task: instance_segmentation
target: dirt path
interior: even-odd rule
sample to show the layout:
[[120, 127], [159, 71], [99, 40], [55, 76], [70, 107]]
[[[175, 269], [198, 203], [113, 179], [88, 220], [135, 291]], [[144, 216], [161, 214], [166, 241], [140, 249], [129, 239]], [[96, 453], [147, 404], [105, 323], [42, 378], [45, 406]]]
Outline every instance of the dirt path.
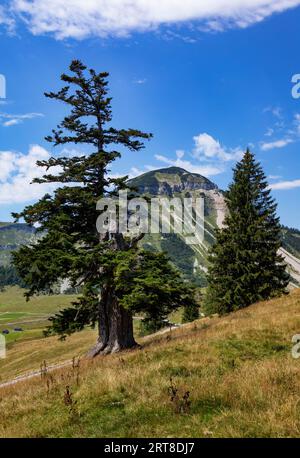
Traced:
[[[36, 377], [41, 376], [41, 370], [39, 369], [40, 370], [35, 370], [25, 374], [19, 376], [11, 380], [4, 382], [0, 384], [0, 388], [2, 388], [14, 385], [18, 383], [19, 382], [28, 380]], [[72, 360], [70, 360], [57, 364], [55, 364], [47, 366], [47, 372], [51, 371], [72, 365]]]
[[[36, 377], [41, 376], [41, 369], [37, 369], [21, 375], [11, 380], [5, 381], [7, 382], [0, 383], [0, 389], [6, 387], [12, 386], [20, 382], [24, 381], [29, 380]], [[150, 338], [170, 332], [174, 330], [185, 326], [191, 323], [185, 324], [178, 324], [170, 326], [161, 330], [157, 332], [144, 337], [143, 340], [146, 340]], [[54, 364], [47, 366], [47, 372], [48, 372], [70, 366], [72, 365], [72, 360], [68, 360], [58, 364]], [[140, 319], [140, 317], [133, 317], [136, 319]]]

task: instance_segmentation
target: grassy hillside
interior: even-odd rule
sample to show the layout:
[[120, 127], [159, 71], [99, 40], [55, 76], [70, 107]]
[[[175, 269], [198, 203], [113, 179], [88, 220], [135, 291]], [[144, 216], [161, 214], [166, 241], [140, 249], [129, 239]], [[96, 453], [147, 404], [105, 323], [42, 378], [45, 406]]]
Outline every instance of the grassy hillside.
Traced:
[[[21, 341], [40, 338], [43, 336], [42, 330], [48, 325], [48, 317], [56, 312], [60, 309], [64, 308], [69, 305], [76, 296], [68, 295], [42, 295], [37, 297], [33, 297], [28, 303], [24, 296], [24, 291], [18, 287], [9, 287], [0, 293], [0, 333], [4, 330], [9, 330], [9, 334], [5, 337], [9, 348], [17, 341]], [[24, 330], [20, 333], [13, 330], [17, 327], [20, 327]], [[0, 371], [1, 369], [1, 359], [0, 361]]]
[[[38, 370], [41, 362], [45, 360], [51, 364], [55, 364], [77, 355], [83, 355], [88, 347], [92, 346], [96, 340], [96, 332], [90, 329], [86, 329], [81, 333], [68, 338], [66, 342], [59, 341], [57, 337], [53, 337], [45, 339], [42, 331], [49, 325], [48, 318], [59, 310], [68, 306], [76, 299], [76, 296], [68, 295], [55, 295], [49, 296], [45, 295], [34, 297], [27, 303], [24, 297], [24, 290], [17, 287], [8, 287], [4, 292], [0, 292], [0, 334], [5, 330], [9, 330], [9, 334], [5, 336], [7, 352], [7, 358], [3, 360], [0, 359], [0, 382], [23, 374], [31, 370]], [[172, 322], [181, 323], [183, 310], [179, 309], [171, 314], [169, 318]], [[135, 335], [139, 336], [141, 332], [141, 322], [139, 318], [134, 321], [134, 327]], [[16, 328], [22, 328], [21, 332], [13, 330]]]
[[[0, 407], [2, 415], [0, 437], [198, 437], [296, 437], [300, 435], [300, 407], [299, 403], [300, 381], [300, 361], [291, 357], [291, 337], [300, 332], [300, 291], [295, 291], [289, 296], [258, 304], [223, 318], [207, 318], [171, 332], [142, 339], [143, 349], [81, 362], [79, 369], [73, 367], [58, 370], [50, 374], [0, 389]], [[88, 333], [73, 337], [73, 357], [82, 352], [90, 346]], [[54, 348], [57, 353], [57, 341], [51, 338], [39, 341], [39, 351]], [[169, 394], [170, 376], [178, 388], [179, 402], [171, 402]], [[190, 391], [190, 405], [182, 406], [182, 396]], [[71, 343], [66, 341], [66, 355], [72, 355], [70, 348]], [[32, 352], [34, 343], [28, 342], [27, 353]], [[71, 390], [71, 397], [65, 396], [67, 384]]]
[[30, 338], [23, 340], [18, 340], [12, 344], [8, 344], [7, 359], [0, 359], [0, 384], [17, 377], [25, 375], [33, 371], [39, 371], [41, 365], [45, 360], [49, 366], [59, 364], [76, 357], [83, 356], [86, 352], [96, 341], [96, 331], [88, 329], [78, 334], [72, 336], [65, 341], [60, 341], [57, 337], [41, 338], [41, 335], [35, 335], [33, 332], [29, 332]]

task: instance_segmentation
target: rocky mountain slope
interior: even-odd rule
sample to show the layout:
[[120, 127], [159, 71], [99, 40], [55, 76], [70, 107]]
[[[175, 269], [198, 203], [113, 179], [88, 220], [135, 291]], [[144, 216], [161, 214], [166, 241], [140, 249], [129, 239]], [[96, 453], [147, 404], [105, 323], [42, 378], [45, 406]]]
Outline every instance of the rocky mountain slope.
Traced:
[[207, 259], [210, 246], [214, 243], [214, 232], [217, 226], [221, 226], [225, 217], [226, 207], [223, 194], [213, 182], [206, 178], [198, 174], [190, 173], [183, 169], [176, 167], [169, 168], [152, 171], [130, 180], [129, 184], [138, 189], [140, 194], [146, 195], [149, 197], [165, 196], [170, 198], [175, 197], [186, 198], [184, 197], [204, 198], [204, 213], [205, 217], [204, 228], [204, 240], [195, 245], [187, 245], [184, 236], [176, 234], [149, 234], [143, 239], [142, 243], [145, 248], [149, 249], [166, 251], [175, 265], [183, 272], [186, 278], [193, 281], [199, 286], [205, 286], [208, 263]]
[[25, 224], [13, 223], [0, 223], [0, 266], [6, 266], [10, 264], [11, 252], [15, 250], [22, 245], [28, 244], [33, 241], [36, 237], [35, 233], [35, 229]]
[[[223, 192], [210, 180], [198, 174], [188, 172], [182, 168], [171, 167], [148, 172], [129, 181], [130, 186], [137, 188], [141, 194], [151, 197], [163, 196], [168, 197], [204, 197], [205, 207], [204, 240], [195, 245], [187, 245], [184, 237], [173, 233], [169, 234], [150, 234], [145, 236], [141, 243], [146, 248], [152, 250], [162, 250], [168, 253], [172, 261], [181, 271], [186, 278], [193, 281], [199, 286], [206, 286], [207, 259], [209, 250], [215, 239], [214, 234], [216, 227], [222, 226], [226, 212], [226, 205]], [[28, 244], [36, 238], [35, 230], [24, 224], [0, 223], [0, 265], [9, 265], [11, 252], [23, 244]], [[283, 247], [282, 253], [286, 260], [295, 285], [300, 285], [300, 230], [283, 227], [282, 232]]]
[[[207, 260], [209, 248], [214, 242], [214, 230], [218, 227], [222, 227], [226, 213], [226, 205], [223, 192], [213, 182], [198, 174], [188, 172], [183, 169], [175, 167], [157, 170], [146, 173], [130, 181], [130, 185], [138, 188], [140, 193], [150, 196], [187, 197], [204, 197], [205, 207], [204, 240], [197, 245], [186, 245], [184, 238], [175, 234], [165, 235], [148, 235], [142, 240], [145, 248], [167, 251], [171, 259], [184, 274], [188, 278], [192, 280], [200, 286], [204, 286], [206, 282], [206, 275], [208, 264]], [[281, 251], [288, 265], [288, 269], [293, 278], [293, 285], [300, 285], [300, 230], [283, 227], [282, 232], [283, 247]]]

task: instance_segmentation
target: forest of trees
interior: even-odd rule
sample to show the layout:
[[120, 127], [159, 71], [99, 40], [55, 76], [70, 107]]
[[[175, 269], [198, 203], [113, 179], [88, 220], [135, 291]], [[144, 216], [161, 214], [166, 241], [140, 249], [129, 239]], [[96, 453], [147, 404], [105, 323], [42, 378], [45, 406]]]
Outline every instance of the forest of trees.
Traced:
[[24, 289], [25, 285], [25, 284], [18, 274], [16, 269], [13, 265], [9, 265], [7, 266], [0, 266], [0, 290], [4, 289], [7, 286], [15, 286], [17, 285]]

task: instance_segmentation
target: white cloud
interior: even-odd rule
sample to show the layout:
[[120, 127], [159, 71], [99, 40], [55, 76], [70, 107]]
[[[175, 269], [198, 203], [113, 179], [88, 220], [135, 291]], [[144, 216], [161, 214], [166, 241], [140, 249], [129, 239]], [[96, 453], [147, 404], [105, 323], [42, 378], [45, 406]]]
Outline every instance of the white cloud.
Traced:
[[285, 124], [283, 112], [282, 108], [279, 106], [268, 106], [270, 107], [266, 107], [263, 111], [263, 113], [270, 113], [275, 120], [274, 122], [273, 120], [273, 126], [268, 128], [265, 134], [266, 137], [272, 137], [275, 133], [276, 132], [281, 131], [281, 132], [285, 129]]
[[278, 107], [274, 108], [270, 108], [265, 108], [264, 112], [268, 111], [272, 113], [279, 121], [275, 123], [274, 128], [269, 128], [265, 134], [265, 136], [269, 137], [273, 137], [276, 132], [278, 136], [279, 130], [281, 133], [281, 138], [277, 140], [267, 142], [265, 141], [260, 142], [260, 147], [262, 151], [269, 151], [275, 149], [283, 148], [290, 144], [294, 143], [299, 141], [300, 137], [300, 113], [295, 113], [291, 126], [288, 128], [282, 129], [285, 125], [284, 118], [282, 113], [282, 109]]
[[182, 159], [185, 153], [183, 150], [177, 150], [176, 153], [176, 155], [178, 159]]
[[139, 79], [132, 81], [136, 84], [137, 84], [141, 85], [146, 83], [147, 81], [147, 79], [145, 78], [141, 79]]
[[239, 148], [228, 150], [224, 147], [222, 147], [219, 141], [214, 139], [213, 137], [206, 133], [202, 133], [197, 136], [193, 137], [195, 143], [195, 147], [193, 151], [193, 156], [199, 160], [208, 159], [219, 159], [223, 161], [227, 161], [238, 160], [242, 158], [243, 152]]
[[163, 155], [156, 154], [155, 159], [168, 165], [182, 168], [193, 173], [197, 173], [207, 177], [213, 176], [222, 173], [226, 170], [225, 164], [230, 161], [236, 161], [242, 159], [244, 152], [239, 148], [227, 148], [221, 145], [219, 141], [214, 139], [212, 136], [206, 133], [202, 133], [193, 137], [194, 147], [191, 154], [189, 154], [193, 161], [184, 158], [185, 154], [186, 154], [184, 150], [176, 150], [176, 159], [171, 159]]
[[289, 190], [291, 189], [300, 188], [300, 178], [299, 180], [285, 181], [280, 182], [272, 184], [269, 187], [273, 190]]
[[277, 175], [270, 175], [269, 174], [268, 179], [273, 180], [277, 180], [283, 178], [281, 176]]
[[266, 137], [272, 137], [274, 133], [274, 129], [272, 128], [268, 128], [265, 134]]
[[3, 151], [1, 152], [0, 153], [0, 183], [2, 183], [6, 181], [11, 173], [13, 172], [15, 166], [14, 165], [14, 160], [15, 156], [13, 152], [9, 151]]
[[50, 158], [50, 153], [39, 145], [32, 145], [29, 150], [28, 154], [6, 151], [0, 152], [0, 204], [10, 204], [27, 202], [32, 200], [36, 200], [42, 197], [45, 193], [53, 191], [56, 186], [55, 184], [30, 184], [34, 178], [41, 177], [46, 174], [45, 169], [37, 166], [36, 163], [39, 160], [46, 160]]
[[121, 178], [125, 176], [128, 176], [130, 180], [131, 179], [150, 171], [157, 169], [159, 168], [151, 165], [146, 165], [141, 169], [137, 167], [131, 167], [129, 171], [122, 173], [110, 173], [109, 176], [111, 178]]
[[262, 151], [268, 151], [274, 149], [278, 149], [283, 148], [288, 145], [294, 142], [294, 140], [290, 138], [286, 138], [271, 142], [262, 142], [260, 146]]
[[7, 13], [4, 6], [0, 5], [0, 25], [4, 25], [7, 29], [9, 33], [12, 33], [14, 31], [15, 23], [14, 19]]
[[20, 119], [11, 119], [11, 120], [3, 122], [3, 124], [1, 124], [5, 127], [8, 127], [19, 124], [22, 122]]
[[294, 123], [296, 130], [296, 134], [300, 135], [300, 114], [298, 113], [296, 114], [295, 115], [294, 119]]
[[28, 113], [20, 115], [9, 114], [7, 113], [1, 113], [0, 111], [0, 122], [4, 127], [8, 127], [20, 124], [24, 122], [25, 120], [32, 119], [38, 117], [43, 117], [44, 115], [40, 113]]
[[193, 44], [197, 42], [197, 40], [191, 36], [181, 33], [175, 32], [172, 30], [167, 30], [162, 34], [162, 38], [166, 41], [180, 40], [184, 42], [189, 44]]
[[85, 154], [84, 152], [79, 150], [75, 148], [71, 148], [65, 147], [60, 151], [59, 156], [64, 157], [70, 158], [75, 156], [78, 157], [84, 156]]
[[263, 111], [265, 113], [269, 112], [276, 118], [280, 120], [283, 119], [282, 110], [282, 108], [278, 106], [272, 107], [274, 106], [268, 106], [270, 107], [266, 107]]
[[135, 31], [146, 31], [155, 29], [162, 25], [180, 24], [186, 22], [197, 21], [199, 29], [211, 31], [222, 31], [230, 27], [244, 28], [261, 21], [274, 13], [278, 13], [293, 7], [300, 5], [300, 0], [213, 0], [207, 1], [191, 0], [57, 0], [10, 0], [11, 10], [16, 15], [20, 15], [33, 34], [52, 34], [58, 39], [70, 38], [81, 39], [93, 36], [125, 36]]
[[197, 173], [206, 177], [217, 175], [224, 171], [223, 167], [215, 165], [200, 165], [194, 164], [187, 160], [183, 160], [183, 156], [179, 157], [177, 155], [176, 159], [170, 159], [162, 155], [155, 155], [156, 160], [165, 164], [169, 166], [173, 166], [181, 168], [193, 173]]

